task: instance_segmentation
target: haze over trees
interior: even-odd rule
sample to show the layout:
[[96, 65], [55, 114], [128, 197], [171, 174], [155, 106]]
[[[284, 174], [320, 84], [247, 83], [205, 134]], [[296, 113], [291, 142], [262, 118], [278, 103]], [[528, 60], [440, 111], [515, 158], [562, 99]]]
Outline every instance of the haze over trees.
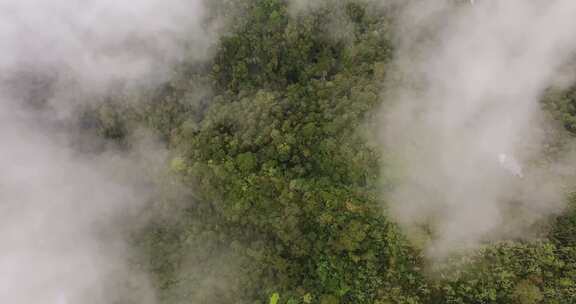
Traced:
[[[400, 213], [398, 206], [407, 206], [420, 196], [399, 192], [411, 172], [420, 172], [441, 190], [444, 181], [462, 181], [463, 189], [474, 184], [468, 173], [448, 178], [449, 173], [429, 171], [446, 168], [437, 164], [424, 168], [402, 162], [436, 153], [425, 140], [436, 141], [435, 125], [419, 125], [417, 116], [430, 110], [416, 107], [407, 124], [387, 125], [402, 92], [410, 91], [428, 100], [441, 96], [428, 79], [415, 79], [418, 71], [407, 69], [404, 60], [423, 62], [438, 37], [434, 27], [441, 27], [443, 18], [467, 9], [468, 1], [440, 1], [442, 9], [421, 17], [431, 26], [416, 32], [402, 32], [405, 4], [397, 1], [331, 0], [310, 2], [275, 0], [215, 0], [206, 4], [205, 26], [212, 26], [215, 34], [206, 56], [185, 55], [171, 61], [172, 70], [154, 84], [118, 88], [75, 110], [69, 122], [77, 132], [73, 140], [76, 152], [107, 157], [106, 150], [128, 156], [134, 167], [153, 167], [151, 178], [138, 184], [138, 188], [154, 188], [153, 193], [141, 198], [143, 207], [127, 210], [110, 222], [121, 222], [130, 253], [126, 267], [148, 276], [146, 288], [153, 291], [154, 304], [200, 303], [323, 304], [400, 303], [412, 304], [443, 303], [576, 303], [576, 203], [573, 180], [567, 178], [553, 187], [554, 195], [538, 196], [539, 191], [525, 192], [540, 203], [525, 205], [510, 198], [501, 214], [510, 231], [498, 226], [480, 236], [464, 222], [461, 230], [472, 233], [463, 251], [448, 240], [441, 224], [462, 214], [448, 211], [438, 201], [454, 198], [444, 192], [424, 198], [434, 212], [415, 219], [416, 213]], [[574, 166], [568, 161], [576, 133], [576, 85], [545, 86], [536, 99], [545, 136], [534, 159], [526, 158], [528, 179], [532, 164], [553, 163], [569, 171]], [[143, 287], [122, 276], [116, 284], [131, 293], [141, 293]], [[403, 133], [391, 133], [394, 140], [382, 140], [383, 126], [401, 127]], [[480, 204], [480, 192], [457, 193], [459, 199]], [[154, 148], [163, 161], [133, 152]], [[121, 296], [113, 303], [140, 303], [139, 297]], [[150, 136], [161, 142], [149, 145], [138, 138]], [[552, 211], [543, 200], [560, 198]], [[493, 168], [473, 166], [473, 174]], [[495, 151], [493, 162], [498, 167], [498, 155], [508, 151]], [[504, 181], [519, 178], [498, 173]], [[457, 166], [466, 166], [468, 159], [457, 160]], [[422, 188], [423, 196], [437, 192]], [[561, 68], [574, 70], [569, 61]]]
[[[361, 1], [327, 1], [308, 7], [276, 0], [224, 3], [220, 10], [232, 13], [231, 27], [219, 40], [214, 58], [202, 66], [186, 67], [141, 109], [138, 118], [162, 134], [174, 154], [170, 168], [193, 193], [189, 203], [175, 221], [154, 223], [140, 235], [139, 244], [148, 254], [148, 264], [165, 303], [195, 302], [202, 303], [353, 303], [571, 303], [576, 297], [576, 248], [573, 241], [574, 213], [569, 211], [560, 216], [552, 215], [537, 223], [537, 233], [529, 241], [511, 238], [481, 245], [470, 254], [450, 256], [450, 262], [437, 264], [426, 259], [424, 248], [435, 232], [423, 226], [414, 234], [399, 228], [388, 212], [385, 193], [394, 188], [398, 168], [394, 163], [394, 156], [382, 152], [372, 134], [380, 107], [386, 107], [386, 92], [397, 68], [394, 63], [398, 6], [383, 7], [380, 3]], [[574, 131], [570, 123], [573, 89], [563, 89], [543, 97], [542, 104], [568, 132]], [[109, 132], [118, 128], [118, 120], [102, 121], [102, 129]]]

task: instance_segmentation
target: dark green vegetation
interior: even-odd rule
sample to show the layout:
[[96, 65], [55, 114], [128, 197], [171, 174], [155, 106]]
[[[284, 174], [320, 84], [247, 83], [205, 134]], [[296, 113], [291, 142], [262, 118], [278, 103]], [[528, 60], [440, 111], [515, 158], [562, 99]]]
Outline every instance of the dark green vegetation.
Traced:
[[[134, 104], [113, 101], [98, 109], [98, 133], [123, 145], [132, 124], [142, 124], [158, 132], [173, 153], [169, 171], [190, 193], [168, 187], [154, 205], [155, 209], [171, 209], [176, 215], [158, 218], [134, 237], [143, 257], [142, 267], [151, 272], [162, 303], [319, 303], [326, 304], [349, 303], [576, 303], [576, 216], [574, 212], [552, 221], [550, 237], [534, 243], [513, 242], [498, 244], [483, 250], [475, 256], [453, 261], [458, 267], [430, 272], [418, 249], [413, 247], [386, 215], [379, 191], [389, 186], [381, 175], [382, 159], [359, 130], [378, 109], [383, 81], [394, 53], [390, 32], [393, 14], [360, 1], [336, 1], [301, 16], [291, 16], [282, 0], [254, 0], [215, 4], [214, 14], [229, 12], [233, 27], [221, 38], [211, 62], [180, 67], [173, 80]], [[551, 95], [546, 103], [569, 131], [576, 131], [576, 93], [571, 91]]]

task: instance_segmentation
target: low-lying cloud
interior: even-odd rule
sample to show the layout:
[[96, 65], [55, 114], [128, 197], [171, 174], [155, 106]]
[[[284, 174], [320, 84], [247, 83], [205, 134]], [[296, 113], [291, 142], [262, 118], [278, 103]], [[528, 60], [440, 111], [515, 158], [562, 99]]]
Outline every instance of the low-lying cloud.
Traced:
[[203, 26], [204, 8], [202, 0], [154, 0], [132, 1], [93, 0], [81, 1], [44, 0], [0, 1], [0, 138], [2, 145], [0, 152], [0, 240], [0, 298], [3, 302], [16, 304], [115, 303], [155, 303], [155, 297], [145, 274], [136, 271], [127, 264], [132, 252], [127, 244], [125, 215], [141, 209], [150, 197], [150, 178], [145, 171], [162, 165], [166, 152], [152, 140], [145, 140], [131, 152], [104, 151], [89, 154], [76, 151], [73, 140], [79, 133], [72, 127], [78, 107], [121, 86], [153, 86], [167, 79], [173, 66], [183, 60], [199, 60], [208, 57], [212, 36]]
[[390, 83], [380, 123], [384, 151], [393, 154], [402, 173], [397, 186], [389, 197], [391, 213], [413, 238], [427, 233], [426, 251], [431, 258], [441, 258], [464, 248], [474, 248], [486, 241], [531, 237], [535, 224], [564, 210], [565, 170], [557, 170], [567, 164], [568, 154], [552, 161], [544, 152], [550, 128], [539, 102], [548, 87], [569, 81], [572, 75], [566, 74], [563, 68], [576, 52], [576, 2], [569, 0], [546, 1], [516, 0], [507, 1], [479, 0], [472, 4], [468, 1], [412, 1], [399, 19], [395, 68], [398, 72]]

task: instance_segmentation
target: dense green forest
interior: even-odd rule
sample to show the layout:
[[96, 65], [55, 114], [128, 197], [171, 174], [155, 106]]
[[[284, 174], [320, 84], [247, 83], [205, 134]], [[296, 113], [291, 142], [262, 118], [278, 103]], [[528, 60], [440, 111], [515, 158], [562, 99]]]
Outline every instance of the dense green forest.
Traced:
[[[162, 304], [191, 303], [268, 303], [272, 304], [407, 303], [576, 303], [576, 210], [550, 220], [547, 235], [538, 240], [501, 242], [487, 246], [471, 255], [456, 257], [445, 267], [430, 267], [419, 246], [410, 242], [386, 211], [385, 193], [393, 184], [386, 168], [386, 158], [371, 140], [370, 122], [383, 102], [382, 93], [390, 76], [395, 47], [391, 32], [396, 14], [393, 7], [381, 8], [368, 1], [329, 1], [305, 13], [292, 13], [283, 0], [254, 0], [250, 1], [213, 1], [211, 9], [214, 18], [225, 16], [228, 21], [209, 61], [182, 63], [169, 81], [153, 91], [116, 97], [86, 113], [97, 122], [90, 125], [98, 134], [121, 147], [130, 145], [128, 138], [135, 126], [143, 126], [156, 131], [171, 152], [168, 172], [159, 182], [161, 191], [148, 210], [155, 215], [164, 209], [169, 216], [158, 216], [133, 236], [133, 244], [139, 251], [137, 266], [152, 274]], [[566, 131], [576, 134], [576, 94], [575, 90], [551, 90], [541, 103]]]

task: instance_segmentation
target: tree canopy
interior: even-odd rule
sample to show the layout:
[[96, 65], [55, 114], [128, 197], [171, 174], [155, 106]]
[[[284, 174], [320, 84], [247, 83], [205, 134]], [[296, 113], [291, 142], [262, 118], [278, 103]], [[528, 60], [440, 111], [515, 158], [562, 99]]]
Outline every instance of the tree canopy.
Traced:
[[[205, 63], [180, 66], [172, 79], [160, 88], [134, 96], [119, 96], [118, 100], [139, 99], [132, 103], [110, 101], [88, 114], [97, 122], [93, 126], [102, 137], [121, 143], [133, 125], [140, 124], [157, 131], [171, 151], [170, 178], [190, 191], [177, 196], [170, 192], [183, 190], [168, 187], [151, 208], [173, 208], [178, 215], [156, 219], [135, 235], [133, 242], [141, 254], [139, 266], [151, 272], [162, 303], [307, 303], [335, 304], [354, 303], [574, 303], [576, 299], [576, 215], [574, 211], [550, 220], [550, 235], [535, 242], [509, 241], [487, 246], [472, 256], [455, 257], [450, 267], [429, 270], [420, 248], [409, 241], [387, 213], [381, 192], [392, 186], [386, 177], [385, 160], [363, 129], [381, 103], [384, 80], [392, 70], [389, 65], [394, 55], [394, 41], [390, 32], [395, 14], [368, 1], [331, 1], [305, 14], [294, 14], [283, 0], [255, 0], [251, 1], [214, 1], [214, 14], [228, 12], [233, 21], [218, 42], [213, 59]], [[576, 89], [551, 92], [542, 103], [568, 132], [576, 133]]]

